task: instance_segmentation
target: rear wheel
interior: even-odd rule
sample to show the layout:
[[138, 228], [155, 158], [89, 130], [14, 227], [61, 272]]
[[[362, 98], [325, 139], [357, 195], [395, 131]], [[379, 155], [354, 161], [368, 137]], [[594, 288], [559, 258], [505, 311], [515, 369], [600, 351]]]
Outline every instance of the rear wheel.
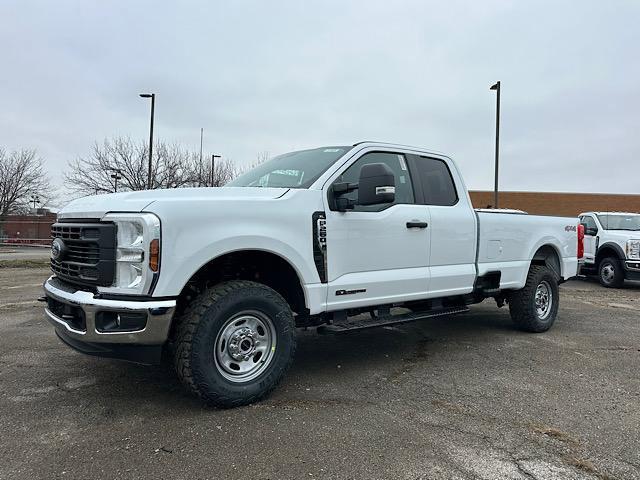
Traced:
[[622, 286], [624, 282], [624, 273], [620, 262], [617, 258], [611, 257], [606, 257], [600, 262], [598, 270], [599, 281], [604, 287], [611, 288], [618, 288]]
[[559, 305], [559, 291], [556, 274], [546, 266], [532, 265], [528, 273], [525, 287], [510, 294], [508, 300], [512, 320], [522, 330], [538, 333], [548, 330], [553, 324], [556, 318]]
[[232, 281], [217, 285], [200, 295], [183, 316], [178, 327], [175, 356], [175, 365], [178, 376], [186, 386], [208, 404], [221, 407], [233, 407], [252, 403], [264, 397], [274, 389], [290, 365], [295, 351], [295, 328], [293, 316], [288, 304], [277, 292], [264, 285], [248, 281]]

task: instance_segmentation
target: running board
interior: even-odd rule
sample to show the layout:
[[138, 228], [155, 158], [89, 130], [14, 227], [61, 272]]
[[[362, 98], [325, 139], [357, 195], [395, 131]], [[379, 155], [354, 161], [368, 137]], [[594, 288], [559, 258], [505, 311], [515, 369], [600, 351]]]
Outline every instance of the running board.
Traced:
[[322, 325], [317, 328], [317, 333], [322, 334], [337, 334], [379, 327], [402, 324], [424, 319], [442, 316], [468, 312], [469, 308], [466, 306], [458, 306], [454, 307], [423, 312], [413, 312], [405, 314], [395, 315], [388, 314], [374, 318], [349, 320], [334, 324], [328, 325]]

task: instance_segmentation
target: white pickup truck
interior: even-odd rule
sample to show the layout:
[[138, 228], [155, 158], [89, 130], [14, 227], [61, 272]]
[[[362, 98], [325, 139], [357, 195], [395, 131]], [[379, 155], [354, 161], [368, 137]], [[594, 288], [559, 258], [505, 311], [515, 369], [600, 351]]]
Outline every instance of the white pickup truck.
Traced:
[[296, 346], [296, 327], [317, 327], [318, 333], [332, 334], [462, 312], [487, 298], [495, 298], [499, 307], [508, 302], [513, 322], [528, 332], [544, 332], [555, 322], [559, 304], [558, 283], [576, 275], [578, 264], [578, 219], [474, 211], [458, 168], [450, 158], [417, 148], [365, 141], [351, 146], [332, 146], [288, 153], [269, 160], [221, 188], [157, 190], [84, 197], [65, 206], [52, 228], [52, 276], [45, 283], [46, 315], [63, 342], [84, 353], [154, 364], [169, 354], [183, 383], [207, 403], [225, 407], [255, 402], [274, 388], [291, 363]]
[[606, 287], [618, 288], [622, 286], [625, 279], [632, 280], [640, 280], [640, 214], [634, 213], [610, 212], [586, 212], [579, 215], [580, 221], [584, 228], [584, 261], [581, 267], [581, 273], [597, 275], [602, 285]]

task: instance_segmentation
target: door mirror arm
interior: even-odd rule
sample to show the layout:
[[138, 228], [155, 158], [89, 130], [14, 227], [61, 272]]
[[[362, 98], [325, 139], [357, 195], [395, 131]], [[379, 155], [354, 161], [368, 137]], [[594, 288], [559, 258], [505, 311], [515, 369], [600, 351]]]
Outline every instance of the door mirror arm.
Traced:
[[353, 210], [356, 204], [355, 200], [347, 198], [342, 196], [358, 189], [358, 183], [352, 183], [342, 182], [333, 184], [332, 189], [332, 193], [336, 210], [341, 212], [345, 212], [348, 210]]

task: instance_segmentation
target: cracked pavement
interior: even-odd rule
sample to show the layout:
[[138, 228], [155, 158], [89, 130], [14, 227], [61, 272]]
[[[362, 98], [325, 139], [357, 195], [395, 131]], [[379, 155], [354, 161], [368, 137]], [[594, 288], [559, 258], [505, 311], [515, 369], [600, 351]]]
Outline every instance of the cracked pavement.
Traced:
[[208, 410], [184, 392], [168, 368], [142, 366], [83, 356], [59, 343], [35, 299], [42, 294], [38, 285], [48, 276], [47, 269], [0, 268], [0, 433], [4, 441], [0, 453], [0, 479], [150, 478], [219, 479], [233, 478], [276, 479], [324, 478], [347, 479], [640, 479], [640, 285], [630, 285], [620, 290], [607, 290], [590, 280], [574, 280], [562, 286], [559, 317], [553, 329], [544, 334], [528, 334], [513, 329], [506, 307], [498, 310], [490, 300], [476, 306], [467, 314], [340, 336], [317, 336], [313, 331], [301, 332], [295, 364], [273, 395], [259, 404], [232, 410]]

